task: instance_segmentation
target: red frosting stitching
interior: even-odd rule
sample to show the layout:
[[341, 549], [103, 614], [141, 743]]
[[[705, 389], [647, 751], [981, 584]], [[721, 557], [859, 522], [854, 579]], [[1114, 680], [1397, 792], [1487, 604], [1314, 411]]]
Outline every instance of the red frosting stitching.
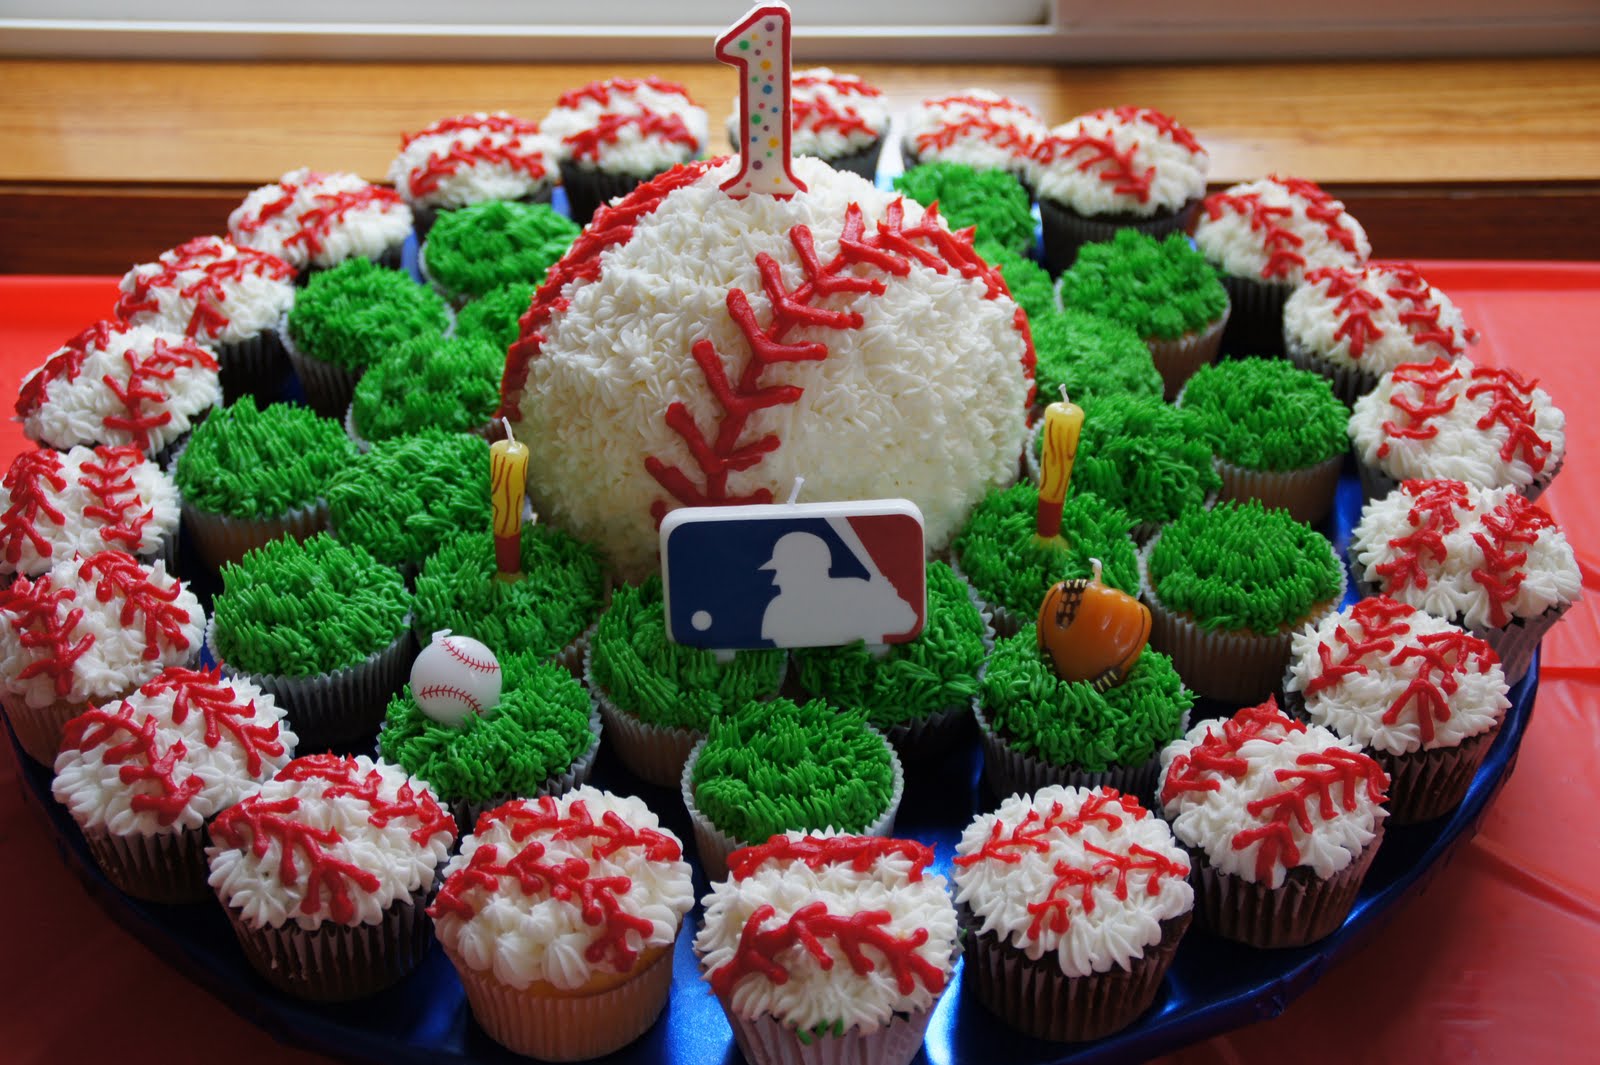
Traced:
[[1063, 936], [1070, 928], [1070, 902], [1064, 893], [1071, 887], [1080, 887], [1079, 901], [1084, 914], [1092, 913], [1096, 906], [1092, 889], [1110, 874], [1116, 874], [1115, 898], [1125, 901], [1128, 896], [1128, 875], [1133, 872], [1148, 873], [1147, 894], [1153, 896], [1160, 894], [1163, 876], [1188, 877], [1189, 868], [1156, 851], [1134, 843], [1125, 853], [1119, 853], [1086, 841], [1083, 846], [1086, 853], [1100, 856], [1101, 860], [1084, 869], [1061, 859], [1053, 868], [1054, 879], [1043, 900], [1027, 904], [1026, 911], [1034, 917], [1025, 934], [1027, 938], [1037, 940], [1045, 930]]
[[1473, 580], [1484, 588], [1489, 598], [1490, 622], [1497, 627], [1508, 625], [1511, 619], [1507, 606], [1516, 596], [1527, 575], [1522, 569], [1527, 560], [1527, 552], [1510, 550], [1510, 545], [1529, 545], [1536, 541], [1540, 530], [1554, 527], [1554, 522], [1545, 511], [1519, 494], [1510, 494], [1498, 506], [1480, 517], [1481, 530], [1472, 535], [1484, 555], [1484, 566], [1472, 571]]
[[1267, 733], [1275, 727], [1288, 732], [1304, 732], [1305, 725], [1288, 717], [1279, 708], [1274, 697], [1270, 697], [1264, 704], [1242, 709], [1220, 723], [1222, 731], [1219, 735], [1208, 726], [1204, 738], [1189, 750], [1174, 757], [1167, 770], [1160, 797], [1163, 804], [1169, 803], [1180, 794], [1192, 791], [1219, 791], [1221, 786], [1217, 774], [1239, 778], [1248, 772], [1248, 763], [1237, 754], [1245, 742], [1258, 738], [1268, 738]]
[[1049, 838], [1061, 834], [1076, 836], [1086, 824], [1100, 822], [1108, 832], [1120, 828], [1124, 816], [1137, 821], [1148, 815], [1148, 811], [1132, 797], [1108, 788], [1097, 788], [1085, 799], [1076, 813], [1068, 815], [1061, 801], [1052, 802], [1049, 813], [1041, 816], [1037, 810], [1030, 809], [1020, 822], [1008, 829], [998, 817], [981, 849], [970, 854], [957, 856], [954, 860], [956, 867], [965, 868], [987, 859], [1013, 865], [1022, 860], [1022, 852], [1044, 853], [1049, 849]]
[[[1348, 812], [1356, 808], [1359, 796], [1358, 785], [1364, 785], [1368, 799], [1374, 803], [1382, 802], [1388, 782], [1386, 774], [1368, 754], [1333, 746], [1318, 753], [1301, 753], [1295, 760], [1300, 769], [1277, 769], [1273, 776], [1280, 782], [1297, 781], [1291, 787], [1248, 803], [1245, 809], [1256, 818], [1271, 811], [1271, 821], [1257, 827], [1241, 830], [1232, 839], [1233, 850], [1242, 850], [1257, 842], [1261, 844], [1256, 857], [1257, 880], [1269, 881], [1274, 864], [1282, 863], [1288, 869], [1300, 863], [1300, 853], [1291, 829], [1291, 822], [1307, 834], [1313, 830], [1312, 815], [1307, 803], [1314, 797], [1317, 801], [1316, 816], [1326, 822], [1337, 816], [1336, 806]], [[1341, 798], [1334, 800], [1334, 788], [1343, 784]]]
[[0, 589], [0, 609], [18, 636], [20, 646], [28, 650], [45, 649], [45, 654], [19, 669], [16, 680], [24, 681], [40, 675], [50, 676], [56, 697], [63, 698], [71, 691], [75, 663], [96, 641], [91, 631], [73, 643], [72, 636], [85, 613], [81, 607], [74, 607], [63, 616], [60, 611], [63, 604], [76, 601], [76, 592], [70, 588], [53, 589], [49, 573], [33, 581], [21, 576], [9, 587]]
[[[1442, 395], [1453, 383], [1462, 380], [1460, 366], [1441, 355], [1429, 364], [1413, 363], [1396, 367], [1391, 373], [1391, 388], [1390, 405], [1403, 416], [1403, 420], [1389, 420], [1382, 423], [1381, 430], [1386, 437], [1393, 439], [1432, 439], [1438, 435], [1438, 426], [1432, 420], [1453, 411], [1458, 399], [1457, 395]], [[1421, 394], [1414, 400], [1401, 388], [1405, 385], [1416, 385]], [[1379, 457], [1386, 457], [1390, 451], [1390, 443], [1386, 438], [1377, 451]]]
[[96, 447], [95, 452], [98, 462], [86, 461], [80, 465], [79, 484], [98, 501], [83, 507], [83, 515], [105, 523], [98, 534], [109, 545], [119, 540], [131, 554], [143, 543], [145, 527], [154, 519], [154, 507], [146, 507], [130, 517], [128, 512], [144, 504], [133, 481], [133, 470], [147, 461], [140, 449], [132, 446], [117, 447]]
[[407, 176], [408, 190], [414, 198], [420, 198], [437, 191], [442, 179], [478, 164], [502, 165], [525, 174], [531, 182], [540, 182], [548, 173], [542, 152], [525, 148], [515, 141], [499, 146], [480, 141], [474, 144], [452, 143], [446, 151], [431, 153], [423, 164], [410, 170]]
[[221, 741], [223, 730], [227, 731], [245, 756], [247, 772], [253, 777], [261, 775], [264, 757], [280, 757], [286, 752], [276, 720], [265, 724], [255, 724], [256, 706], [254, 699], [240, 705], [238, 694], [232, 686], [225, 683], [219, 667], [201, 671], [171, 666], [140, 688], [141, 694], [153, 698], [170, 691], [174, 695], [171, 718], [175, 725], [183, 724], [192, 708], [202, 715], [205, 727], [203, 736], [206, 746], [215, 749]]
[[175, 604], [183, 590], [181, 582], [169, 577], [170, 584], [161, 589], [150, 580], [151, 572], [128, 554], [117, 551], [102, 551], [83, 559], [78, 571], [79, 579], [86, 581], [99, 577], [94, 593], [99, 602], [106, 604], [117, 598], [122, 602], [118, 622], [125, 628], [132, 625], [139, 615], [143, 615], [145, 642], [143, 658], [153, 661], [161, 657], [160, 641], [163, 637], [177, 649], [187, 649], [191, 643], [182, 630], [191, 619], [190, 611]]
[[1465, 395], [1469, 400], [1485, 394], [1492, 397], [1491, 408], [1475, 425], [1480, 430], [1487, 430], [1497, 423], [1506, 428], [1508, 436], [1500, 451], [1501, 459], [1509, 463], [1520, 450], [1524, 460], [1534, 472], [1542, 472], [1552, 451], [1552, 444], [1537, 434], [1535, 427], [1536, 417], [1531, 400], [1538, 381], [1526, 382], [1514, 371], [1501, 369], [1475, 368]]
[[351, 211], [375, 205], [383, 209], [404, 206], [398, 193], [391, 189], [372, 185], [364, 185], [358, 189], [338, 191], [318, 192], [313, 194], [314, 205], [300, 212], [296, 219], [299, 229], [284, 240], [284, 247], [303, 245], [307, 255], [314, 256], [324, 251], [324, 240], [337, 224], [342, 223]]
[[[1347, 621], [1335, 627], [1334, 640], [1345, 648], [1344, 656], [1337, 663], [1332, 660], [1333, 647], [1325, 641], [1317, 646], [1321, 672], [1307, 683], [1305, 691], [1309, 697], [1340, 683], [1346, 676], [1369, 674], [1364, 657], [1374, 652], [1387, 654], [1395, 649], [1394, 637], [1409, 634], [1410, 626], [1406, 620], [1415, 613], [1414, 608], [1383, 596], [1365, 598], [1351, 608]], [[1361, 634], [1359, 640], [1345, 627], [1347, 623], [1357, 627]]]
[[[1207, 197], [1202, 203], [1208, 219], [1214, 221], [1221, 217], [1225, 210], [1247, 217], [1252, 232], [1259, 232], [1267, 260], [1260, 273], [1263, 278], [1292, 277], [1294, 267], [1303, 267], [1307, 261], [1299, 251], [1305, 240], [1281, 223], [1295, 214], [1293, 206], [1272, 206], [1262, 202], [1260, 192], [1237, 193], [1227, 190]], [[1303, 215], [1309, 220], [1321, 223], [1326, 236], [1354, 255], [1359, 250], [1354, 231], [1345, 224], [1342, 205], [1313, 182], [1301, 179], [1285, 178], [1274, 175], [1268, 178], [1300, 201]]]
[[28, 541], [39, 556], [49, 558], [53, 552], [52, 545], [36, 528], [41, 513], [51, 524], [61, 526], [66, 516], [53, 502], [53, 497], [67, 488], [67, 482], [62, 473], [61, 453], [51, 449], [40, 448], [19, 454], [13, 461], [1, 483], [7, 494], [10, 504], [0, 517], [0, 540], [4, 545], [4, 559], [14, 567], [20, 562], [23, 542]]
[[693, 105], [693, 101], [685, 87], [679, 84], [651, 76], [644, 79], [618, 78], [592, 82], [579, 88], [563, 93], [557, 100], [557, 107], [570, 109], [577, 108], [583, 99], [592, 99], [603, 107], [610, 107], [612, 93], [626, 95], [635, 94], [642, 87], [648, 87], [660, 93], [680, 96]]
[[539, 123], [502, 113], [490, 113], [481, 115], [469, 114], [442, 119], [416, 133], [403, 135], [400, 149], [404, 151], [421, 138], [478, 130], [494, 133], [503, 133], [516, 137], [539, 134], [540, 128]]
[[1386, 580], [1386, 590], [1393, 592], [1411, 585], [1423, 590], [1428, 586], [1429, 577], [1424, 564], [1424, 555], [1436, 562], [1443, 562], [1448, 554], [1442, 537], [1460, 527], [1457, 509], [1471, 506], [1467, 487], [1463, 482], [1447, 480], [1407, 480], [1401, 488], [1413, 501], [1407, 519], [1414, 532], [1388, 540], [1388, 545], [1395, 553], [1395, 557], [1373, 568]]
[[[290, 264], [266, 252], [233, 246], [230, 242], [211, 237], [200, 237], [187, 242], [160, 257], [157, 271], [130, 274], [132, 289], [121, 294], [113, 310], [119, 319], [131, 319], [135, 314], [160, 312], [157, 291], [177, 287], [184, 272], [199, 270], [202, 275], [179, 290], [179, 296], [196, 302], [185, 328], [185, 335], [193, 338], [203, 331], [208, 338], [215, 338], [228, 326], [230, 319], [225, 310], [229, 295], [227, 284], [251, 276], [283, 281], [293, 280], [296, 272]], [[230, 246], [236, 254], [226, 258], [222, 255]]]
[[[1031, 157], [1038, 148], [1037, 138], [1021, 129], [1016, 123], [1016, 117], [1033, 118], [1032, 112], [1019, 102], [1003, 97], [994, 100], [968, 95], [954, 95], [925, 101], [923, 108], [948, 107], [961, 107], [977, 113], [967, 113], [932, 130], [918, 134], [916, 140], [918, 153], [922, 154], [932, 149], [944, 149], [975, 134], [977, 139], [1011, 152], [1021, 158]], [[1003, 120], [994, 116], [1011, 113], [1013, 117]]]
[[576, 160], [597, 160], [601, 143], [617, 143], [622, 130], [628, 127], [636, 127], [641, 137], [657, 136], [669, 142], [684, 145], [693, 151], [699, 149], [699, 142], [690, 131], [681, 115], [662, 115], [653, 111], [645, 110], [637, 113], [610, 113], [600, 116], [595, 125], [578, 131], [563, 138], [563, 143], [571, 147], [571, 157]]
[[1422, 660], [1420, 668], [1405, 690], [1391, 705], [1381, 719], [1386, 724], [1395, 724], [1408, 705], [1415, 715], [1423, 744], [1431, 741], [1435, 734], [1434, 722], [1448, 720], [1451, 714], [1447, 699], [1459, 689], [1458, 676], [1467, 673], [1469, 665], [1476, 664], [1478, 674], [1486, 671], [1498, 658], [1486, 642], [1460, 630], [1421, 635], [1414, 644], [1404, 647], [1389, 660], [1397, 667], [1414, 658]]
[[907, 878], [912, 882], [921, 881], [925, 869], [935, 860], [932, 849], [914, 840], [854, 836], [826, 837], [808, 836], [796, 839], [775, 834], [767, 843], [738, 849], [728, 858], [728, 867], [734, 881], [745, 880], [768, 862], [801, 861], [814, 870], [829, 864], [848, 864], [858, 873], [866, 873], [878, 862], [892, 855], [904, 857], [912, 863]]
[[[172, 825], [205, 784], [200, 777], [192, 772], [180, 785], [175, 779], [176, 770], [187, 754], [187, 747], [180, 738], [163, 752], [156, 740], [157, 719], [148, 713], [140, 723], [135, 723], [133, 704], [123, 700], [115, 715], [102, 708], [92, 708], [67, 722], [62, 749], [85, 752], [103, 744], [110, 744], [101, 756], [105, 765], [119, 765], [118, 778], [123, 785], [131, 786], [146, 780], [154, 782], [160, 791], [156, 794], [141, 792], [130, 796], [130, 808], [136, 812], [154, 812], [161, 826]], [[119, 731], [130, 737], [121, 743], [111, 744], [112, 739]]]

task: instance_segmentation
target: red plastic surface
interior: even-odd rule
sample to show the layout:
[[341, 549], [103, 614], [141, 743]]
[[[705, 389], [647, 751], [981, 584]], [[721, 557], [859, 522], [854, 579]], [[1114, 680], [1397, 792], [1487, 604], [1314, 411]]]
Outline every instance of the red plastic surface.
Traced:
[[[1600, 264], [1421, 263], [1421, 271], [1455, 300], [1484, 337], [1471, 354], [1485, 365], [1511, 365], [1542, 382], [1569, 415], [1567, 466], [1542, 498], [1577, 547], [1587, 595], [1546, 638], [1539, 700], [1514, 773], [1477, 835], [1380, 937], [1331, 972], [1280, 1017], [1213, 1039], [1163, 1060], [1178, 1065], [1266, 1063], [1590, 1061], [1600, 1034], [1600, 850], [1592, 812], [1600, 803], [1600, 699], [1600, 478], [1593, 461], [1600, 433], [1586, 403], [1600, 388]], [[323, 1060], [276, 1044], [268, 1034], [198, 990], [110, 922], [58, 858], [46, 830], [23, 805], [9, 745], [0, 744], [0, 910], [8, 915], [0, 977], [0, 1058], [21, 1065], [73, 1062], [113, 1053], [123, 1065], [227, 1059], [245, 1065], [295, 1065]], [[107, 312], [115, 296], [113, 279], [0, 278], [0, 396], [12, 397], [21, 378], [68, 336]], [[17, 425], [0, 424], [0, 465], [26, 444]]]

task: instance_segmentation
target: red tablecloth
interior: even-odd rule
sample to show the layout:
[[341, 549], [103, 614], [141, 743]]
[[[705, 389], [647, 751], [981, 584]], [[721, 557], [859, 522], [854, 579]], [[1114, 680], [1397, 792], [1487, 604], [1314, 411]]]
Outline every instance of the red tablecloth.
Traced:
[[[1599, 667], [1593, 662], [1600, 640], [1600, 474], [1591, 460], [1600, 441], [1600, 419], [1591, 422], [1586, 402], [1600, 389], [1600, 265], [1421, 263], [1425, 275], [1454, 298], [1484, 336], [1472, 356], [1487, 365], [1511, 365], [1540, 380], [1569, 414], [1566, 469], [1542, 498], [1577, 548], [1588, 598], [1572, 610], [1545, 641], [1542, 685], [1516, 770], [1475, 838], [1421, 896], [1407, 903], [1380, 938], [1343, 963], [1278, 1018], [1197, 1045], [1167, 1060], [1184, 1065], [1266, 1063], [1591, 1061], [1600, 1042], [1600, 846], [1591, 816], [1600, 806]], [[59, 1065], [113, 1054], [124, 1065], [224, 1060], [241, 1065], [295, 1065], [324, 1059], [285, 1048], [175, 973], [101, 912], [61, 861], [39, 818], [24, 806], [9, 745], [0, 744], [0, 911], [7, 915], [0, 985], [0, 1059], [19, 1065]], [[109, 311], [115, 287], [109, 279], [0, 278], [0, 396], [12, 397], [22, 375], [43, 360], [61, 340]], [[0, 424], [0, 469], [26, 444], [17, 425]]]

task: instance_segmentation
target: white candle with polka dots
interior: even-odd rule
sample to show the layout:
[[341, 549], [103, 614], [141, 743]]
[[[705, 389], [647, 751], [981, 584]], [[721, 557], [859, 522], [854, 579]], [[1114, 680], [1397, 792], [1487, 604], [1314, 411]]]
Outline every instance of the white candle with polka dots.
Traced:
[[786, 196], [806, 189], [792, 172], [790, 147], [791, 11], [784, 2], [760, 4], [716, 40], [715, 55], [718, 60], [735, 67], [740, 75], [738, 143], [740, 170], [720, 187], [736, 199], [753, 193]]

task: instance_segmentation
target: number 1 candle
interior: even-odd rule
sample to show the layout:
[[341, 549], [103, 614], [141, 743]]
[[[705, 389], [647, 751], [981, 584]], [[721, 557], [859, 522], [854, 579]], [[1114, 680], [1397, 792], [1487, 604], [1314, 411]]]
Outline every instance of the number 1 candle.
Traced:
[[501, 579], [514, 580], [520, 577], [520, 544], [527, 471], [529, 460], [529, 449], [511, 436], [509, 424], [506, 424], [507, 438], [491, 443], [491, 495], [494, 545], [498, 575]]
[[791, 125], [790, 87], [791, 77], [791, 13], [787, 4], [779, 2], [757, 6], [716, 40], [715, 58], [738, 69], [740, 76], [738, 149], [741, 169], [720, 187], [731, 196], [741, 199], [753, 193], [787, 196], [807, 188], [792, 172], [790, 147]]
[[1045, 412], [1041, 456], [1041, 475], [1036, 516], [1036, 536], [1042, 540], [1058, 540], [1065, 497], [1069, 484], [1084, 419], [1084, 411], [1068, 400], [1065, 385], [1061, 390], [1062, 399], [1047, 406]]

